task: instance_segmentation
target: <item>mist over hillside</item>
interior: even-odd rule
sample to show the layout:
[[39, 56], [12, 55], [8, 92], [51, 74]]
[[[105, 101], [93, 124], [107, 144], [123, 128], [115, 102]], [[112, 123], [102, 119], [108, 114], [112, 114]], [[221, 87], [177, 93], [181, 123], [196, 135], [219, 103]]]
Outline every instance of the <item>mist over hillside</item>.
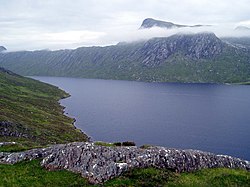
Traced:
[[[0, 53], [0, 65], [22, 75], [29, 76], [33, 75], [44, 76], [56, 76], [114, 79], [167, 82], [218, 82], [222, 83], [229, 82], [242, 82], [249, 81], [250, 77], [250, 56], [248, 43], [242, 43], [239, 38], [235, 39], [230, 37], [221, 39], [212, 32], [205, 32], [206, 28], [212, 28], [212, 26], [200, 26], [196, 27], [182, 26], [179, 28], [160, 28], [154, 27], [147, 29], [138, 29], [136, 32], [148, 33], [146, 35], [140, 34], [140, 37], [130, 37], [130, 41], [124, 41], [114, 45], [99, 47], [81, 47], [74, 50], [64, 50], [50, 51], [46, 50], [36, 51], [27, 51]], [[192, 30], [198, 32], [188, 32]], [[158, 31], [162, 32], [162, 35], [158, 33]], [[158, 35], [155, 38], [153, 34]]]

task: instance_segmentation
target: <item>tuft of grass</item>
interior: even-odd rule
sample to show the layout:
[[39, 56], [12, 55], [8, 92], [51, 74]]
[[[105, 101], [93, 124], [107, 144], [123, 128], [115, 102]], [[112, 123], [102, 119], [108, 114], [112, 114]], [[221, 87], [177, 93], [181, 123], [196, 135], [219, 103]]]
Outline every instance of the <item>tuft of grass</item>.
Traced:
[[0, 147], [0, 152], [18, 152], [23, 151], [28, 149], [29, 147], [23, 145], [18, 143], [19, 144], [16, 144], [4, 145]]
[[103, 146], [111, 147], [114, 147], [115, 146], [114, 143], [110, 143], [99, 141], [93, 143], [96, 145]]
[[148, 149], [154, 146], [147, 144], [145, 144], [139, 147], [142, 149]]

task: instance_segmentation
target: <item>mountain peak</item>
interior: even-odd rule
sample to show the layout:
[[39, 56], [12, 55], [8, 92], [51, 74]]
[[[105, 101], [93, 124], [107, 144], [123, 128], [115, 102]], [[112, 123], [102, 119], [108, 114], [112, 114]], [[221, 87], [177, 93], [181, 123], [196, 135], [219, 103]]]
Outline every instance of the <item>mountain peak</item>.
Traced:
[[148, 18], [144, 19], [142, 23], [140, 28], [142, 29], [156, 27], [166, 28], [168, 29], [172, 28], [176, 26], [180, 26], [181, 25], [177, 25], [171, 22], [162, 21], [160, 20], [156, 20], [152, 18]]
[[140, 29], [148, 29], [153, 27], [157, 27], [169, 29], [175, 28], [188, 27], [194, 27], [209, 26], [207, 25], [183, 25], [177, 24], [170, 22], [158, 20], [151, 18], [148, 18], [144, 19], [140, 27]]
[[234, 29], [236, 30], [243, 31], [250, 31], [250, 28], [245, 26], [238, 26]]

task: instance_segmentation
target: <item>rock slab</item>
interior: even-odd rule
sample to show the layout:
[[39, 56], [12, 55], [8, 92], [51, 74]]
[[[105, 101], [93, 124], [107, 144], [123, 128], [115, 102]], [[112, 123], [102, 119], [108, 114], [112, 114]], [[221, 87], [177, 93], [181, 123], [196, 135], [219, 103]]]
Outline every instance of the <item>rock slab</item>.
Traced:
[[223, 155], [216, 155], [212, 153], [195, 150], [188, 150], [170, 149], [162, 147], [154, 147], [145, 149], [134, 147], [109, 147], [94, 145], [94, 143], [82, 142], [77, 142], [73, 143], [56, 145], [43, 149], [35, 149], [17, 153], [0, 153], [0, 163], [7, 163], [12, 164], [24, 160], [30, 160], [38, 158], [43, 158], [41, 165], [49, 170], [56, 170], [65, 169], [76, 173], [80, 173], [82, 176], [88, 178], [90, 183], [102, 183], [110, 179], [120, 175], [124, 172], [134, 168], [140, 168], [153, 167], [173, 170], [177, 172], [188, 172], [195, 171], [200, 169], [221, 167], [232, 168], [240, 168], [250, 171], [250, 162], [229, 156]]

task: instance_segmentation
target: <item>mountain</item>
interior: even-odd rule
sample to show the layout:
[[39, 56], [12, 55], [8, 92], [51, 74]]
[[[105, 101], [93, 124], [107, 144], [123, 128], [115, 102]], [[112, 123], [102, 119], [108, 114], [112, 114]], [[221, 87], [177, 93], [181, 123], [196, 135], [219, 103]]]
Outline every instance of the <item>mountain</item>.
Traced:
[[[68, 94], [54, 86], [50, 85], [28, 78], [23, 77], [3, 68], [0, 68], [0, 135], [0, 142], [18, 142], [11, 148], [16, 149], [23, 149], [55, 143], [64, 143], [74, 141], [82, 141], [87, 140], [87, 136], [80, 132], [72, 125], [73, 119], [63, 115], [63, 107], [59, 105], [58, 100], [69, 95]], [[0, 145], [1, 151], [4, 149]]]
[[250, 36], [243, 36], [239, 37], [224, 37], [220, 39], [223, 40], [223, 41], [228, 43], [229, 44], [234, 46], [240, 48], [250, 49]]
[[[243, 26], [239, 26], [234, 29], [236, 33], [236, 36], [226, 37], [222, 37], [221, 39], [225, 42], [226, 42], [230, 45], [240, 48], [245, 48], [250, 49], [250, 28]], [[237, 35], [238, 33], [238, 37]]]
[[250, 31], [250, 28], [245, 26], [238, 26], [234, 29], [236, 30], [243, 31]]
[[183, 25], [175, 24], [171, 22], [161, 21], [162, 20], [157, 20], [150, 18], [145, 18], [147, 19], [143, 20], [142, 25], [141, 23], [140, 29], [146, 29], [154, 27], [159, 27], [169, 29], [175, 28], [188, 27], [200, 27], [205, 25], [195, 25], [191, 26], [187, 25]]
[[0, 53], [0, 66], [7, 68], [21, 75], [58, 76], [110, 79], [131, 80], [169, 82], [236, 82], [250, 81], [250, 54], [248, 49], [235, 47], [221, 40], [212, 33], [199, 33], [197, 34], [177, 34], [169, 37], [155, 38], [145, 41], [129, 43], [124, 43], [116, 45], [103, 47], [83, 47], [73, 50], [43, 51], [30, 51], [16, 52]]
[[0, 52], [2, 52], [6, 50], [7, 50], [4, 46], [0, 46]]

